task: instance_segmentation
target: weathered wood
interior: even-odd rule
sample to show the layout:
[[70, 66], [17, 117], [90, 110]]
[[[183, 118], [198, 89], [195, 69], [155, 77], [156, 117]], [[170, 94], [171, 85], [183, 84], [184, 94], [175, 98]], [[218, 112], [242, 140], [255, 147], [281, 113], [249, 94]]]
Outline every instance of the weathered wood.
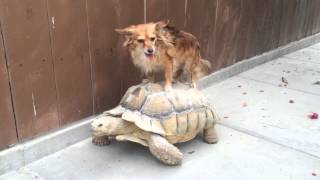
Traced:
[[146, 22], [150, 22], [165, 21], [167, 20], [167, 14], [168, 0], [147, 0], [146, 3]]
[[54, 65], [59, 104], [60, 122], [64, 124], [78, 120], [93, 114], [93, 100], [91, 76], [91, 63], [89, 57], [89, 47], [86, 8], [86, 0], [48, 0], [48, 11], [50, 22], [50, 26], [52, 38], [52, 50], [54, 58]]
[[57, 103], [57, 97], [50, 44], [50, 40], [46, 7], [46, 1], [39, 1], [27, 0], [23, 1], [17, 0], [2, 0], [0, 6], [2, 25], [5, 43], [11, 83], [14, 108], [19, 138], [21, 140], [32, 137], [41, 132], [45, 132], [51, 129], [59, 126]]
[[215, 34], [215, 51], [214, 66], [215, 70], [225, 67], [236, 62], [237, 56], [237, 51], [238, 45], [240, 41], [240, 34], [238, 33], [241, 25], [240, 23], [241, 15], [242, 0], [218, 0], [217, 3], [218, 10], [217, 15], [218, 16], [215, 29], [216, 29]]
[[[117, 58], [121, 63], [121, 67], [117, 67], [121, 69], [121, 94], [123, 95], [130, 86], [141, 82], [140, 72], [137, 68], [133, 66], [131, 58], [129, 55], [128, 51], [122, 47], [123, 39], [119, 39], [117, 46]], [[119, 27], [125, 27], [134, 24], [139, 24], [144, 22], [144, 2], [140, 0], [119, 0], [118, 13], [119, 11]]]
[[94, 103], [94, 110], [95, 114], [104, 111], [113, 107], [119, 102], [121, 89], [121, 74], [123, 69], [120, 68], [120, 62], [117, 58], [117, 52], [116, 48], [119, 36], [114, 30], [119, 27], [118, 23], [119, 19], [117, 12], [118, 1], [111, 1], [91, 0], [87, 1], [88, 13], [89, 39], [92, 67], [92, 72]]
[[186, 25], [186, 16], [187, 12], [186, 5], [187, 0], [167, 0], [167, 18], [171, 24], [180, 29], [184, 30]]
[[217, 0], [199, 0], [197, 1], [187, 1], [186, 8], [186, 25], [185, 29], [197, 37], [200, 43], [201, 51], [201, 56], [205, 59], [211, 60], [213, 69], [217, 69], [218, 67], [216, 64], [214, 53], [215, 28], [216, 12], [216, 8]]
[[9, 78], [7, 69], [6, 64], [4, 46], [3, 48], [4, 41], [3, 43], [1, 27], [0, 25], [0, 92], [1, 96], [0, 101], [0, 150], [8, 146], [17, 142], [17, 138], [15, 122], [12, 106], [11, 96], [9, 82]]

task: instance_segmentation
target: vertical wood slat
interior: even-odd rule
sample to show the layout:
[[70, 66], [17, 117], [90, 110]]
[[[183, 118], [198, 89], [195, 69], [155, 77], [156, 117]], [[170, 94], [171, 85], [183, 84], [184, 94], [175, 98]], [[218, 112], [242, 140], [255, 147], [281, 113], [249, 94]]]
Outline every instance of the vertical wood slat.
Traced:
[[[0, 101], [0, 150], [8, 146], [17, 142], [17, 138], [15, 122], [12, 106], [11, 96], [8, 73], [5, 60], [5, 53], [3, 45], [4, 43], [2, 37], [1, 23], [0, 24], [0, 92], [1, 96]], [[0, 21], [1, 22], [1, 18]]]
[[273, 17], [273, 11], [274, 0], [266, 0], [264, 1], [257, 1], [257, 9], [256, 7], [258, 26], [257, 24], [256, 31], [257, 29], [256, 36], [257, 36], [255, 44], [257, 48], [256, 53], [256, 55], [261, 54], [264, 52], [269, 51], [272, 47], [272, 40], [271, 38], [273, 22], [272, 23]]
[[84, 118], [93, 114], [93, 100], [91, 74], [91, 64], [89, 54], [88, 29], [87, 25], [86, 4], [86, 0], [48, 0], [48, 12], [50, 24], [54, 61], [55, 77], [57, 86], [59, 111], [59, 115], [61, 124], [64, 124]]
[[216, 14], [216, 10], [217, 0], [205, 0], [193, 1], [189, 0], [191, 1], [187, 1], [186, 18], [186, 24], [185, 30], [190, 33], [197, 37], [200, 43], [201, 51], [201, 56], [205, 59], [212, 60], [212, 67], [216, 68], [217, 66], [214, 64], [216, 63], [214, 55], [215, 26]]
[[240, 28], [241, 10], [242, 4], [242, 0], [217, 0], [218, 7], [216, 27], [215, 36], [215, 56], [214, 60], [215, 64], [214, 66], [215, 70], [217, 70], [226, 66], [232, 64], [236, 61], [238, 48], [238, 44], [240, 43], [240, 36], [238, 32]]
[[[117, 45], [117, 59], [122, 64], [117, 68], [121, 69], [121, 95], [123, 95], [130, 86], [141, 82], [140, 73], [139, 69], [133, 66], [131, 58], [129, 55], [128, 51], [124, 48], [122, 46], [123, 41], [123, 37], [121, 37], [118, 42]], [[133, 24], [139, 24], [144, 22], [144, 1], [140, 0], [117, 0], [119, 3], [117, 9], [119, 13], [119, 27], [126, 27]]]
[[6, 50], [9, 71], [11, 79], [12, 94], [19, 139], [22, 140], [32, 137], [37, 134], [59, 126], [56, 93], [52, 63], [49, 32], [47, 18], [46, 4], [45, 1], [39, 1], [27, 0], [23, 1], [17, 0], [1, 0], [0, 9], [2, 20], [4, 39]]
[[[249, 58], [255, 55], [256, 49], [255, 43], [256, 41], [256, 28], [258, 23], [257, 21], [255, 9], [256, 4], [258, 0], [252, 0], [248, 1], [243, 1], [248, 3], [243, 3], [242, 12], [241, 11], [242, 20], [241, 22], [242, 26], [246, 26], [245, 30], [240, 32], [241, 37], [242, 36], [245, 36], [245, 41], [244, 45], [245, 49], [244, 58]], [[243, 33], [241, 35], [241, 32], [245, 32]]]
[[180, 29], [185, 30], [186, 22], [186, 18], [187, 10], [186, 8], [187, 0], [177, 0], [171, 1], [173, 0], [167, 0], [167, 18], [169, 22], [177, 28]]
[[272, 26], [272, 31], [269, 38], [273, 41], [272, 42], [271, 49], [275, 49], [275, 48], [279, 47], [279, 43], [280, 35], [281, 25], [282, 5], [281, 1], [283, 0], [274, 0], [273, 2], [272, 15], [273, 13]]
[[312, 17], [313, 16], [312, 34], [315, 34], [320, 33], [320, 9], [319, 11], [320, 7], [320, 1], [318, 0], [313, 0], [314, 2], [314, 9]]
[[307, 5], [305, 9], [304, 10], [306, 13], [306, 17], [307, 25], [306, 32], [303, 37], [306, 37], [312, 35], [313, 23], [313, 19], [317, 17], [313, 16], [314, 15], [314, 11], [320, 11], [320, 7], [316, 8], [315, 5], [315, 0], [310, 0], [305, 2], [307, 2]]
[[282, 3], [282, 13], [281, 18], [281, 29], [280, 34], [279, 45], [282, 46], [292, 41], [294, 39], [292, 38], [294, 35], [294, 26], [295, 8], [297, 4], [296, 0], [284, 0], [280, 2]]
[[93, 89], [95, 108], [95, 114], [99, 113], [115, 106], [118, 102], [120, 98], [121, 88], [121, 74], [123, 69], [120, 68], [121, 64], [120, 60], [117, 59], [117, 51], [116, 47], [119, 39], [119, 35], [115, 31], [116, 28], [119, 28], [119, 16], [117, 8], [119, 2], [111, 1], [91, 0], [87, 0], [88, 18], [89, 33], [91, 60], [92, 61]]
[[168, 0], [147, 0], [146, 3], [146, 18], [147, 22], [153, 22], [162, 21], [166, 21], [168, 17], [167, 18], [168, 12], [167, 8], [168, 6]]

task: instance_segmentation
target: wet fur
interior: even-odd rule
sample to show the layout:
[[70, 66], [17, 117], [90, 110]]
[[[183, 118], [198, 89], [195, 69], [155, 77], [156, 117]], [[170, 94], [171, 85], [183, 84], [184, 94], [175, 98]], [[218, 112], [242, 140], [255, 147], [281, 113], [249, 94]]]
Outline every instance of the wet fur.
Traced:
[[[210, 69], [210, 62], [202, 59], [200, 55], [200, 46], [196, 37], [189, 33], [175, 29], [167, 24], [162, 22], [151, 23], [135, 25], [122, 29], [117, 30], [120, 34], [124, 34], [126, 38], [123, 46], [127, 47], [132, 57], [134, 65], [141, 69], [142, 73], [149, 79], [153, 79], [152, 74], [155, 72], [164, 71], [165, 77], [165, 88], [170, 90], [174, 75], [175, 79], [179, 79], [183, 76], [195, 86], [196, 81], [200, 78], [208, 74]], [[154, 59], [147, 57], [145, 53], [148, 48], [155, 48]], [[139, 42], [138, 39], [144, 39], [143, 43]], [[155, 42], [149, 39], [155, 37]]]

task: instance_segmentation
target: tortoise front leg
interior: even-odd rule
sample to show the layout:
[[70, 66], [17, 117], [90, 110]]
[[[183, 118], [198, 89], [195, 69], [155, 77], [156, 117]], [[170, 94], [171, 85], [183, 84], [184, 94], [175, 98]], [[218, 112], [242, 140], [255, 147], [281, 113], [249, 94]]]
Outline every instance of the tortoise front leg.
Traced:
[[108, 136], [101, 136], [97, 137], [93, 136], [92, 139], [92, 143], [99, 146], [109, 145], [110, 144], [110, 140]]
[[165, 164], [170, 165], [177, 165], [181, 164], [183, 156], [183, 155], [178, 148], [177, 148], [173, 145], [169, 143], [166, 139], [159, 135], [153, 134], [151, 134], [148, 140], [149, 149], [152, 154], [159, 160]]

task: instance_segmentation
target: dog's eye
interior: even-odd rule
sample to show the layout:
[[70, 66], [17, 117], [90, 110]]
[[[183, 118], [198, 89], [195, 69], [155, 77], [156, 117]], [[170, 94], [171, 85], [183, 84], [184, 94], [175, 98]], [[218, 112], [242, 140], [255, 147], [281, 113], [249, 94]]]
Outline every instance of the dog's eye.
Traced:
[[138, 39], [137, 41], [140, 43], [144, 43], [144, 39]]
[[155, 37], [153, 37], [149, 39], [152, 41], [155, 41]]

